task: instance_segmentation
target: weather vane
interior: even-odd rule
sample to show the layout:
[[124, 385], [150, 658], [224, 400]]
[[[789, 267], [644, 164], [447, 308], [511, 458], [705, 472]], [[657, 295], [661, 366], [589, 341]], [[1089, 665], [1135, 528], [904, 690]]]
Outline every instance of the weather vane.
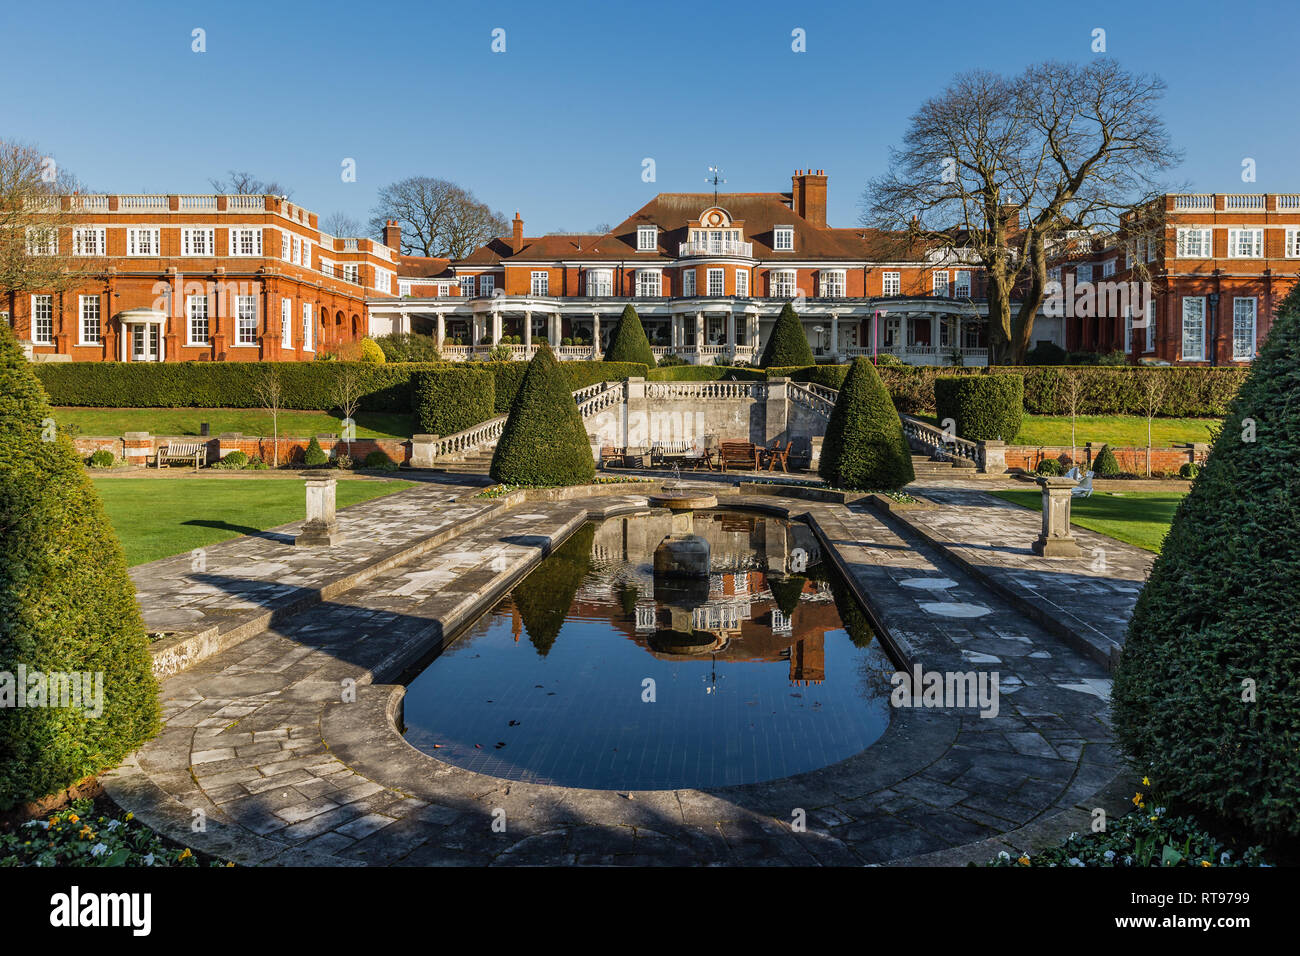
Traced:
[[728, 181], [720, 176], [722, 170], [720, 166], [709, 166], [708, 171], [712, 174], [710, 178], [706, 179], [706, 183], [712, 183], [714, 195], [714, 203], [716, 206], [718, 199], [718, 184], [724, 184]]

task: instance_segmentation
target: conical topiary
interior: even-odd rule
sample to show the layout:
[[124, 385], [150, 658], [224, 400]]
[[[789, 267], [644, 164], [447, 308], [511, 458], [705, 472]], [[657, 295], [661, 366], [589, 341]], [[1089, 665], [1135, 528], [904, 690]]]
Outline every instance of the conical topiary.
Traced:
[[764, 368], [804, 367], [815, 364], [814, 357], [805, 332], [797, 314], [791, 304], [787, 303], [783, 308], [769, 336], [759, 365]]
[[596, 525], [589, 523], [582, 526], [515, 587], [511, 598], [520, 615], [525, 631], [539, 656], [546, 656], [560, 633], [574, 599], [590, 567], [591, 552]]
[[317, 438], [313, 436], [304, 451], [304, 465], [311, 467], [321, 467], [329, 464], [329, 457], [323, 450]]
[[1095, 476], [1104, 478], [1115, 477], [1120, 474], [1120, 469], [1115, 455], [1109, 444], [1105, 444], [1095, 458], [1092, 467]]
[[915, 479], [911, 456], [903, 434], [901, 421], [888, 392], [871, 361], [859, 356], [851, 364], [828, 423], [819, 463], [819, 475], [834, 487], [859, 490], [897, 490]]
[[1300, 382], [1300, 289], [1298, 285], [1284, 300], [1267, 339], [1234, 401], [1206, 464], [1179, 508], [1136, 605], [1114, 678], [1112, 697], [1116, 732], [1139, 772], [1150, 777], [1162, 799], [1229, 820], [1266, 839], [1300, 836], [1300, 634], [1295, 618], [1296, 598], [1300, 593]]
[[[158, 731], [159, 707], [146, 634], [122, 550], [69, 437], [55, 429], [48, 400], [6, 323], [0, 323], [0, 810], [45, 796], [114, 765]], [[76, 677], [75, 687], [51, 679]]]
[[566, 378], [549, 347], [543, 343], [531, 360], [515, 397], [492, 459], [491, 474], [497, 482], [533, 486], [560, 486], [590, 483], [595, 475], [594, 460], [589, 439]]
[[640, 318], [633, 306], [629, 303], [625, 307], [611, 338], [610, 345], [604, 356], [606, 361], [640, 363], [655, 368], [656, 361]]

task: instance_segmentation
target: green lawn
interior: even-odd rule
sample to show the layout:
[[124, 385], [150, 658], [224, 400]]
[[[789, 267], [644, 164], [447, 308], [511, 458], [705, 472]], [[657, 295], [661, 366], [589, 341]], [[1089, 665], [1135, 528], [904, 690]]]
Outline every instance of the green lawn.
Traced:
[[[53, 414], [59, 426], [75, 426], [79, 434], [89, 436], [119, 436], [128, 431], [146, 431], [155, 435], [176, 436], [199, 435], [201, 422], [209, 423], [209, 434], [214, 437], [224, 432], [239, 432], [251, 436], [271, 437], [272, 433], [270, 413], [260, 409], [148, 408], [119, 409], [67, 407], [55, 407]], [[370, 413], [362, 411], [355, 415], [357, 438], [407, 439], [413, 434], [412, 417], [404, 413]], [[279, 413], [279, 433], [283, 436], [308, 436], [320, 433], [340, 434], [340, 419], [326, 412], [286, 410]]]
[[[1147, 491], [1099, 492], [1087, 498], [1076, 498], [1072, 503], [1072, 523], [1158, 554], [1175, 512], [1185, 492], [1163, 492]], [[1041, 510], [1042, 492], [1037, 490], [1010, 490], [990, 492], [997, 497], [1036, 510]]]
[[[123, 545], [129, 565], [141, 564], [303, 518], [305, 506], [305, 493], [302, 481], [270, 478], [196, 478], [192, 479], [95, 477], [94, 483], [116, 532]], [[337, 487], [337, 504], [339, 508], [409, 488], [412, 483], [401, 479], [381, 480], [339, 479]]]
[[[1107, 415], [1103, 416], [1079, 416], [1075, 423], [1076, 441], [1081, 446], [1088, 441], [1108, 443], [1117, 447], [1145, 447], [1147, 443], [1147, 421], [1144, 417]], [[1168, 447], [1176, 443], [1197, 442], [1208, 442], [1210, 438], [1209, 427], [1219, 421], [1214, 419], [1175, 418], [1157, 418], [1152, 421], [1152, 442], [1155, 447]], [[1069, 416], [1026, 416], [1013, 444], [1070, 446], [1071, 441], [1071, 421]]]

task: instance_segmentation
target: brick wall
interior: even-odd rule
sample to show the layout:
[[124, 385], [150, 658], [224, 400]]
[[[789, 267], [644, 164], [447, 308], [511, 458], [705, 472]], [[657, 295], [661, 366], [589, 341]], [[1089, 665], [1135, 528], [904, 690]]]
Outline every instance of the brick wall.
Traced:
[[[273, 441], [269, 438], [253, 438], [241, 436], [237, 438], [212, 437], [206, 440], [208, 450], [206, 462], [211, 463], [232, 451], [240, 450], [250, 457], [258, 457], [270, 463], [273, 455]], [[410, 460], [410, 442], [385, 439], [359, 439], [351, 442], [351, 456], [354, 461], [362, 461], [372, 450], [381, 449], [399, 464]], [[78, 453], [85, 459], [100, 448], [108, 449], [120, 458], [124, 456], [124, 437], [78, 437], [75, 442]], [[311, 437], [283, 437], [279, 438], [279, 456], [281, 463], [301, 462]], [[345, 450], [345, 443], [338, 439], [317, 438], [322, 450], [331, 455], [335, 447]], [[166, 436], [150, 436], [147, 443], [150, 456], [171, 439]], [[195, 436], [179, 436], [176, 441], [193, 441]]]
[[[1075, 462], [1071, 459], [1072, 449], [1068, 446], [1006, 446], [1006, 464], [1008, 469], [1020, 468], [1026, 471], [1034, 471], [1042, 460], [1049, 458], [1058, 460], [1067, 468]], [[1153, 473], [1176, 474], [1183, 464], [1190, 462], [1201, 464], [1205, 461], [1206, 453], [1203, 449], [1190, 446], [1167, 448], [1151, 448], [1151, 468]], [[1144, 447], [1111, 447], [1122, 472], [1145, 475], [1148, 450]], [[1086, 446], [1081, 445], [1072, 450], [1079, 462], [1086, 462], [1090, 468], [1092, 459], [1100, 451], [1101, 445], [1093, 445], [1090, 452]]]

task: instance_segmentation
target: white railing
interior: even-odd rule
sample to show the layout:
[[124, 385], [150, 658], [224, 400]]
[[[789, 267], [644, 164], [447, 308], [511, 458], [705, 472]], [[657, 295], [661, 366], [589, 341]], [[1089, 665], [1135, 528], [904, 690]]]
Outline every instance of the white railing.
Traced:
[[904, 434], [913, 447], [935, 455], [942, 459], [954, 460], [958, 459], [970, 461], [978, 466], [980, 462], [980, 450], [978, 444], [949, 433], [927, 422], [909, 415], [900, 414]]
[[792, 383], [833, 404], [838, 400], [839, 391], [816, 383], [809, 382], [807, 383]]
[[[788, 393], [791, 401], [829, 419], [835, 407], [835, 398], [827, 398], [824, 393], [829, 393], [837, 397], [838, 393], [833, 390], [810, 384], [790, 382], [788, 386]], [[814, 386], [819, 391], [813, 391]]]
[[1174, 209], [1182, 211], [1211, 211], [1215, 209], [1214, 194], [1184, 194], [1174, 196]]
[[729, 240], [707, 240], [705, 241], [687, 241], [679, 244], [679, 257], [714, 255], [739, 256], [752, 259], [752, 242]]
[[218, 207], [218, 197], [214, 195], [182, 195], [178, 197], [179, 202], [178, 207], [180, 211], [215, 211]]
[[557, 351], [558, 357], [562, 360], [593, 360], [597, 357], [595, 346], [560, 346]]
[[[463, 455], [498, 440], [504, 428], [508, 415], [500, 415], [452, 435], [436, 439], [433, 443], [433, 455], [435, 460], [448, 456]], [[582, 418], [587, 418], [599, 411], [625, 401], [625, 383], [621, 381], [598, 383], [572, 392]]]
[[1300, 194], [1281, 194], [1275, 196], [1275, 208], [1279, 210], [1286, 209], [1300, 209]]
[[646, 398], [651, 399], [675, 399], [698, 400], [721, 399], [760, 399], [766, 396], [766, 382], [733, 382], [715, 381], [713, 382], [651, 382], [646, 384]]
[[252, 211], [265, 209], [265, 197], [260, 195], [229, 195], [227, 199], [227, 211]]
[[1228, 194], [1223, 196], [1224, 204], [1224, 210], [1264, 210], [1266, 206], [1266, 196], [1262, 194]]
[[119, 197], [118, 207], [120, 211], [167, 211], [169, 207], [168, 197], [164, 195], [124, 195]]
[[109, 199], [107, 195], [100, 195], [96, 196], [77, 196], [73, 198], [72, 205], [72, 209], [87, 212], [107, 212], [109, 209]]
[[346, 251], [355, 251], [358, 247], [358, 240], [355, 238], [345, 238], [343, 241], [343, 249]]

